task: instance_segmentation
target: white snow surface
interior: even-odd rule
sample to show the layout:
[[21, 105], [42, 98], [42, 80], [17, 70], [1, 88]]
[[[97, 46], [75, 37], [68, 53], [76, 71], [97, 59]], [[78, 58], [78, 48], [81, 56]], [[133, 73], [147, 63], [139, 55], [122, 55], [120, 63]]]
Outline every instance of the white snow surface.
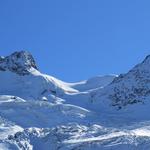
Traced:
[[[24, 67], [25, 74], [15, 72], [16, 70], [11, 71], [15, 64], [11, 64], [8, 69], [7, 64], [2, 57], [2, 68], [5, 65], [6, 70], [1, 69], [0, 74], [0, 150], [79, 150], [149, 150], [150, 144], [150, 97], [149, 90], [150, 92], [149, 80], [150, 72], [149, 68], [150, 60], [150, 56], [146, 58], [143, 62], [135, 67], [127, 74], [119, 76], [113, 75], [99, 76], [83, 81], [75, 83], [67, 83], [48, 75], [42, 74], [35, 66], [34, 61], [30, 54], [23, 51], [20, 58], [16, 61], [18, 53], [13, 54], [13, 60], [10, 55], [11, 63], [15, 62]], [[24, 61], [19, 60], [25, 56]], [[20, 67], [19, 71], [23, 69]]]

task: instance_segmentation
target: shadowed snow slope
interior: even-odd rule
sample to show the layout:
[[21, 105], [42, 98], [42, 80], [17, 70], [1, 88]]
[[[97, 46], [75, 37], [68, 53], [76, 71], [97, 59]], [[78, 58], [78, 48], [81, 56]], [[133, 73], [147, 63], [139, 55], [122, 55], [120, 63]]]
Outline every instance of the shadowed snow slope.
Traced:
[[19, 51], [21, 52], [16, 52], [6, 57], [0, 57], [0, 140], [0, 150], [81, 150], [149, 150], [150, 144], [150, 116], [148, 115], [150, 112], [150, 71], [149, 67], [150, 63], [150, 56], [147, 56], [143, 62], [137, 65], [127, 73], [118, 76], [114, 75], [99, 76], [83, 81], [76, 83], [67, 83], [59, 80], [51, 76], [43, 74], [39, 71], [35, 61], [31, 54], [25, 51]]

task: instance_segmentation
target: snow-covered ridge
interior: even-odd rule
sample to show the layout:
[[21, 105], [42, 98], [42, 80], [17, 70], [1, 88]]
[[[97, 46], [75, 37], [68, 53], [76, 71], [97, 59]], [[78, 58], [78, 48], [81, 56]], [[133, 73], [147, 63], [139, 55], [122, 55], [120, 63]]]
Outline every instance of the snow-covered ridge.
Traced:
[[84, 81], [79, 82], [75, 83], [70, 83], [69, 86], [70, 86], [75, 89], [76, 89], [81, 92], [90, 90], [98, 88], [102, 88], [106, 86], [114, 80], [115, 77], [116, 79], [117, 75], [105, 75], [103, 76], [97, 76]]
[[124, 150], [149, 150], [150, 142], [150, 118], [149, 114], [150, 100], [150, 56], [147, 56], [143, 62], [137, 65], [127, 73], [118, 76], [114, 75], [99, 76], [75, 83], [67, 83], [53, 77], [40, 72], [37, 67], [34, 59], [30, 53], [25, 51], [19, 51], [21, 52], [16, 52], [6, 57], [0, 57], [0, 138], [0, 150], [52, 150]]
[[114, 79], [114, 80], [111, 84], [107, 86], [105, 90], [107, 91], [110, 89], [111, 89], [109, 93], [108, 92], [108, 97], [112, 100], [112, 104], [113, 106], [117, 106], [120, 108], [129, 104], [135, 104], [139, 102], [142, 103], [144, 103], [146, 99], [150, 96], [150, 59], [150, 55], [146, 57], [143, 62], [142, 62], [137, 65], [127, 73], [126, 74], [122, 74], [118, 77]]
[[61, 98], [63, 95], [84, 92], [88, 90], [91, 90], [99, 87], [103, 87], [109, 84], [115, 77], [114, 75], [96, 77], [83, 82], [77, 83], [67, 83], [48, 75], [42, 74], [38, 69], [36, 65], [36, 63], [32, 55], [28, 52], [24, 51], [19, 51], [21, 52], [15, 52], [9, 56], [5, 57], [0, 56], [0, 81], [2, 85], [1, 87], [0, 85], [0, 94], [3, 95], [12, 95], [20, 97], [25, 99], [36, 100], [47, 100], [52, 101], [53, 97], [57, 97]]

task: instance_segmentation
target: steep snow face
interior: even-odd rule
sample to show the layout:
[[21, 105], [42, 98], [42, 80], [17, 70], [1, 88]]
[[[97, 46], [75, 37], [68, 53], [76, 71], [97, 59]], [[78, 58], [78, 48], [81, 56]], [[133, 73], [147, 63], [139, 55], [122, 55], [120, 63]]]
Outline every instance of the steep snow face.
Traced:
[[1, 55], [0, 60], [0, 71], [4, 71], [8, 70], [12, 72], [14, 72], [20, 75], [25, 75], [29, 74], [29, 73], [32, 68], [37, 69], [37, 67], [34, 59], [30, 53], [25, 51], [19, 51], [21, 52], [16, 52], [10, 55], [11, 56], [3, 57]]
[[56, 98], [57, 97], [61, 96], [68, 92], [72, 93], [77, 92], [77, 91], [71, 88], [65, 84], [65, 83], [50, 76], [42, 74], [39, 71], [35, 70], [31, 72], [30, 73], [30, 74], [23, 76], [18, 75], [18, 74], [8, 71], [0, 72], [0, 83], [1, 81], [0, 90], [0, 94], [3, 95], [11, 95], [18, 96], [25, 99], [34, 100], [42, 100], [45, 96], [45, 100], [51, 100], [53, 94]]

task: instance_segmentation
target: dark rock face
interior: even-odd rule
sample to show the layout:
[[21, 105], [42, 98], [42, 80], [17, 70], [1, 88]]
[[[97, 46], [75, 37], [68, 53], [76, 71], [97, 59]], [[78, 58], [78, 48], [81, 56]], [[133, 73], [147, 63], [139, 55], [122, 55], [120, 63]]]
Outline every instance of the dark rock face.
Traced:
[[126, 74], [122, 74], [118, 77], [114, 79], [114, 80], [109, 86], [109, 87], [111, 90], [111, 94], [109, 94], [109, 97], [112, 101], [112, 105], [120, 108], [129, 104], [137, 103], [139, 102], [143, 103], [145, 98], [149, 96], [150, 96], [150, 56], [147, 56], [143, 62], [137, 65], [127, 73]]
[[0, 57], [0, 71], [6, 71], [8, 70], [12, 72], [16, 73], [20, 75], [26, 75], [30, 73], [31, 68], [37, 69], [38, 71], [38, 68], [37, 67], [34, 59], [30, 53], [26, 51], [21, 51], [19, 52], [15, 52], [9, 56], [5, 57]]

